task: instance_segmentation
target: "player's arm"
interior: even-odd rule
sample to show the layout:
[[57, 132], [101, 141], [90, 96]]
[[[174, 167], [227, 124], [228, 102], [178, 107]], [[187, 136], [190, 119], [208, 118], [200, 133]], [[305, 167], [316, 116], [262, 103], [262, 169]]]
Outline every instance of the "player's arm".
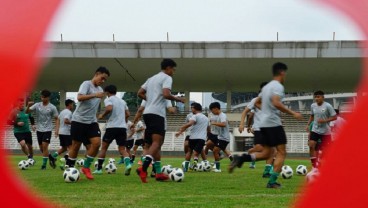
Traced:
[[283, 105], [281, 101], [280, 96], [274, 95], [271, 97], [271, 101], [275, 108], [276, 108], [282, 112], [292, 115], [293, 117], [299, 120], [303, 119], [303, 116], [299, 113], [293, 111], [289, 109], [284, 105]]
[[168, 100], [171, 100], [184, 103], [185, 102], [185, 98], [183, 97], [178, 97], [174, 96], [171, 94], [171, 90], [167, 88], [163, 88], [162, 90], [163, 94], [163, 97]]
[[145, 108], [146, 107], [140, 106], [137, 111], [133, 121], [133, 125], [135, 125], [140, 119], [142, 115]]
[[211, 122], [211, 126], [212, 125], [220, 127], [226, 127], [226, 122]]
[[332, 116], [326, 119], [320, 119], [319, 118], [318, 123], [327, 123], [333, 121], [337, 119], [337, 115], [333, 116]]
[[183, 131], [184, 133], [186, 129], [195, 124], [195, 121], [194, 120], [190, 120], [190, 121], [182, 126], [176, 134], [175, 132], [175, 136], [177, 137], [183, 133]]
[[125, 110], [125, 121], [128, 122], [128, 118], [130, 117], [130, 111], [129, 110]]
[[55, 124], [55, 137], [58, 137], [59, 135], [60, 120], [60, 118], [57, 118]]
[[241, 134], [244, 130], [244, 125], [246, 116], [250, 111], [251, 110], [247, 107], [246, 106], [241, 115], [241, 119], [239, 127], [239, 131]]
[[105, 111], [97, 117], [99, 118], [97, 119], [102, 119], [111, 112], [112, 112], [113, 108], [113, 106], [112, 105], [108, 105], [105, 107]]
[[252, 122], [253, 123], [254, 114], [252, 111], [249, 115], [249, 116], [247, 120], [247, 132], [250, 133], [252, 131], [251, 126]]
[[25, 113], [28, 114], [35, 109], [35, 105], [34, 102], [30, 101], [29, 100], [27, 107], [27, 108]]
[[309, 132], [310, 130], [310, 125], [311, 123], [314, 119], [314, 115], [311, 114], [308, 120], [306, 127], [306, 131]]
[[131, 133], [127, 135], [127, 138], [131, 138], [135, 133], [135, 129], [133, 128], [131, 128]]
[[142, 88], [141, 87], [138, 91], [137, 95], [139, 95], [137, 96], [144, 100], [146, 100], [146, 90]]

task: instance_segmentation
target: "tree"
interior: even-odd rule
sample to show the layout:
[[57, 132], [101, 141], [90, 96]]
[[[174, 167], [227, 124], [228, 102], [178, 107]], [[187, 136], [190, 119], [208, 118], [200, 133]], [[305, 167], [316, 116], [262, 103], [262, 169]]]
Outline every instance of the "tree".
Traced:
[[140, 104], [142, 101], [142, 99], [138, 97], [136, 92], [125, 92], [123, 97], [122, 99], [126, 102], [128, 107], [130, 111], [131, 112], [136, 111], [140, 105]]

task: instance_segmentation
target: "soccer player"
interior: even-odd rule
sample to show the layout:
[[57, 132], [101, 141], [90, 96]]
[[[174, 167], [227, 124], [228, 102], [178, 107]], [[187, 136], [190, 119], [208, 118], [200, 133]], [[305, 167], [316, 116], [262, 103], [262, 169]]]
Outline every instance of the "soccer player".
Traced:
[[138, 168], [137, 172], [143, 183], [147, 183], [147, 169], [153, 160], [155, 161], [156, 176], [156, 180], [161, 181], [166, 180], [169, 178], [161, 172], [161, 147], [163, 143], [166, 130], [166, 99], [184, 103], [185, 99], [180, 97], [176, 97], [171, 94], [172, 82], [172, 76], [174, 75], [176, 64], [172, 59], [164, 59], [161, 63], [161, 72], [149, 78], [141, 87], [138, 92], [139, 97], [147, 101], [143, 114], [143, 117], [146, 125], [145, 136], [145, 143], [148, 147], [147, 155], [142, 167]]
[[77, 106], [72, 116], [71, 131], [72, 142], [72, 146], [69, 151], [69, 158], [66, 164], [70, 167], [74, 167], [79, 150], [82, 143], [90, 143], [86, 153], [86, 159], [84, 165], [81, 170], [82, 173], [86, 175], [87, 179], [91, 180], [94, 178], [90, 170], [90, 166], [97, 154], [101, 143], [101, 135], [96, 115], [102, 98], [106, 95], [105, 94], [100, 86], [107, 80], [110, 75], [110, 73], [108, 69], [104, 67], [99, 67], [95, 72], [92, 80], [84, 81], [81, 85], [79, 89], [77, 98], [79, 102], [78, 101]]
[[102, 174], [102, 166], [105, 160], [107, 150], [112, 141], [115, 140], [118, 147], [119, 152], [124, 158], [125, 163], [126, 167], [124, 172], [126, 176], [130, 175], [131, 167], [129, 155], [126, 151], [125, 144], [127, 137], [126, 130], [127, 132], [127, 126], [126, 122], [130, 114], [128, 107], [125, 101], [121, 99], [116, 96], [117, 90], [116, 85], [109, 85], [104, 88], [104, 91], [108, 97], [104, 100], [105, 110], [103, 113], [98, 116], [98, 119], [102, 119], [109, 115], [109, 117], [106, 123], [106, 131], [103, 137], [101, 149], [98, 155], [98, 165], [97, 169], [92, 174]]
[[257, 160], [264, 160], [271, 157], [273, 147], [275, 147], [277, 151], [274, 163], [274, 167], [266, 187], [269, 188], [281, 188], [280, 184], [276, 182], [279, 175], [286, 156], [286, 147], [287, 139], [281, 122], [280, 111], [291, 115], [295, 118], [300, 120], [303, 118], [301, 114], [293, 111], [284, 106], [281, 101], [284, 96], [284, 89], [283, 84], [286, 77], [287, 66], [283, 63], [277, 62], [272, 67], [273, 80], [269, 82], [266, 86], [264, 86], [261, 92], [261, 98], [257, 99], [261, 104], [262, 113], [263, 113], [260, 124], [261, 134], [262, 132], [263, 148], [262, 152], [257, 152], [250, 154], [244, 154], [240, 156], [234, 156], [234, 159], [229, 166], [229, 172], [232, 173], [235, 167], [241, 167], [244, 162], [251, 162]]
[[[175, 135], [177, 137], [183, 133], [187, 128], [191, 127], [189, 141], [189, 149], [185, 156], [185, 159], [184, 172], [187, 172], [189, 167], [189, 163], [193, 153], [194, 151], [194, 163], [193, 168], [194, 166], [194, 169], [198, 162], [198, 158], [202, 151], [205, 144], [206, 136], [207, 136], [208, 118], [203, 114], [202, 113], [202, 106], [198, 103], [193, 103], [191, 107], [192, 112], [193, 116], [190, 117], [189, 122], [183, 125]], [[206, 159], [205, 157], [204, 160]]]
[[[52, 156], [56, 160], [57, 160], [57, 156], [60, 155], [70, 149], [72, 142], [72, 140], [70, 134], [72, 111], [74, 107], [74, 101], [69, 99], [68, 98], [65, 102], [65, 104], [66, 108], [62, 111], [60, 113], [57, 120], [56, 121], [55, 133], [55, 137], [59, 137], [60, 141], [60, 145], [61, 147], [58, 151], [53, 153]], [[64, 154], [65, 161], [69, 160], [68, 159], [68, 154]], [[64, 169], [64, 165], [59, 165], [60, 169]]]
[[[186, 132], [186, 136], [184, 142], [184, 150], [185, 156], [188, 152], [189, 150], [189, 142], [190, 134], [191, 126], [187, 128]], [[190, 113], [186, 115], [185, 123], [188, 123], [190, 119], [193, 115], [193, 114], [191, 111]], [[193, 104], [193, 102], [191, 105], [192, 108]]]
[[23, 152], [28, 158], [29, 159], [33, 158], [33, 146], [32, 136], [30, 128], [29, 121], [30, 121], [32, 128], [32, 130], [36, 130], [34, 125], [35, 123], [34, 119], [31, 114], [27, 114], [25, 113], [24, 104], [24, 99], [18, 99], [17, 105], [14, 109], [11, 114], [10, 119], [8, 122], [9, 125], [13, 125], [13, 129], [14, 135], [20, 145]]
[[36, 115], [36, 119], [37, 137], [38, 143], [43, 156], [43, 162], [41, 167], [42, 171], [46, 169], [47, 160], [49, 159], [49, 163], [52, 168], [56, 167], [55, 161], [57, 160], [49, 154], [48, 148], [50, 143], [53, 128], [52, 119], [56, 120], [58, 116], [58, 112], [55, 106], [50, 103], [50, 98], [51, 92], [47, 90], [41, 90], [41, 102], [36, 103], [34, 104], [31, 102], [28, 103], [27, 111], [25, 112], [35, 111]]
[[139, 120], [135, 126], [135, 130], [136, 136], [134, 143], [133, 152], [131, 160], [132, 164], [134, 162], [136, 153], [139, 146], [142, 146], [140, 147], [144, 148], [144, 134], [145, 126], [141, 120]]
[[127, 135], [127, 139], [125, 144], [126, 150], [129, 156], [130, 162], [132, 158], [131, 149], [133, 147], [135, 138], [136, 138], [136, 132], [134, 126], [133, 128], [133, 123], [130, 121], [128, 121], [127, 128], [128, 126]]
[[313, 125], [311, 130], [309, 139], [308, 144], [310, 151], [310, 158], [313, 168], [317, 168], [319, 164], [317, 164], [318, 162], [316, 147], [319, 140], [321, 140], [321, 144], [318, 149], [322, 151], [327, 146], [328, 146], [332, 139], [331, 136], [331, 132], [329, 122], [336, 120], [337, 117], [334, 108], [328, 103], [324, 101], [324, 91], [318, 91], [314, 92], [314, 101], [316, 102], [311, 105], [311, 114], [307, 124], [306, 130], [309, 126], [313, 120]]
[[335, 109], [336, 115], [337, 117], [335, 121], [331, 121], [330, 123], [331, 131], [333, 136], [332, 137], [333, 140], [335, 140], [336, 135], [341, 131], [342, 127], [346, 124], [346, 120], [340, 116], [339, 110], [337, 109]]
[[[216, 168], [212, 171], [217, 172], [221, 172], [220, 165], [220, 157], [219, 153], [220, 151], [227, 152], [226, 148], [229, 143], [230, 139], [229, 127], [226, 114], [223, 113], [220, 108], [220, 103], [216, 102], [214, 102], [210, 104], [209, 108], [212, 113], [218, 117], [218, 121], [211, 121], [210, 125], [218, 127], [218, 139], [216, 144], [215, 142], [214, 152], [213, 152], [215, 159], [215, 164]], [[229, 158], [231, 162], [233, 158], [231, 154], [228, 156]]]

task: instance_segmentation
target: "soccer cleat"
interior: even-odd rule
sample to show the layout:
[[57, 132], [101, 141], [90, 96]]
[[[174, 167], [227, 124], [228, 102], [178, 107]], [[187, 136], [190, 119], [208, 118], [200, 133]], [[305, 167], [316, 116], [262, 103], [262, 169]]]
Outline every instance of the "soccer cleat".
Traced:
[[103, 171], [102, 173], [102, 169], [98, 170], [96, 168], [95, 172], [94, 170], [92, 174], [101, 175], [102, 175]]
[[147, 179], [147, 172], [144, 172], [142, 167], [139, 167], [136, 171], [142, 182], [143, 183], [147, 183], [146, 177]]
[[46, 166], [41, 166], [41, 170], [46, 170]]
[[212, 172], [219, 173], [223, 172], [220, 170], [222, 169], [213, 169]]
[[92, 180], [95, 178], [92, 176], [90, 168], [88, 168], [82, 167], [81, 170], [81, 172], [85, 175], [87, 179]]
[[262, 177], [265, 178], [270, 178], [271, 176], [271, 174], [269, 173], [265, 173], [267, 174], [263, 174]]
[[255, 165], [251, 164], [250, 163], [249, 168], [254, 169], [255, 169]]
[[281, 184], [274, 182], [276, 183], [271, 183], [273, 184], [269, 183], [267, 184], [266, 188], [271, 188], [280, 189], [281, 188]]
[[125, 171], [125, 175], [128, 176], [129, 176], [131, 171], [132, 165], [130, 164], [126, 166]]
[[156, 181], [165, 181], [169, 180], [169, 177], [163, 173], [160, 173], [155, 175]]
[[153, 170], [150, 175], [150, 177], [154, 178], [156, 175], [156, 174]]
[[233, 156], [233, 160], [228, 167], [229, 174], [230, 173], [232, 173], [235, 168], [236, 167], [240, 168], [242, 166], [243, 162], [241, 161], [239, 156], [235, 155]]
[[49, 154], [49, 162], [50, 166], [54, 169], [56, 168], [56, 162], [55, 164], [56, 160], [55, 158], [50, 155], [52, 154]]
[[229, 156], [229, 160], [232, 161], [233, 161], [233, 156], [231, 156], [233, 155]]

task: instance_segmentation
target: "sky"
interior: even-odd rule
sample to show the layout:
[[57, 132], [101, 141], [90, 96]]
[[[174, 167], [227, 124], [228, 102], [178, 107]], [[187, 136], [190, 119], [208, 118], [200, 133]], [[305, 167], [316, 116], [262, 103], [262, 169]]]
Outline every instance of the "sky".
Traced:
[[[158, 0], [150, 1], [136, 0], [132, 1], [122, 0], [64, 0], [44, 40], [51, 41], [60, 41], [62, 36], [64, 41], [113, 41], [113, 33], [115, 41], [130, 42], [157, 41], [277, 41], [277, 32], [279, 41], [332, 40], [334, 31], [336, 40], [361, 40], [363, 36], [350, 19], [326, 6], [317, 4], [311, 0], [233, 0], [229, 1], [221, 0], [188, 0], [184, 1], [174, 0]], [[190, 99], [202, 103], [202, 93], [192, 93]]]

